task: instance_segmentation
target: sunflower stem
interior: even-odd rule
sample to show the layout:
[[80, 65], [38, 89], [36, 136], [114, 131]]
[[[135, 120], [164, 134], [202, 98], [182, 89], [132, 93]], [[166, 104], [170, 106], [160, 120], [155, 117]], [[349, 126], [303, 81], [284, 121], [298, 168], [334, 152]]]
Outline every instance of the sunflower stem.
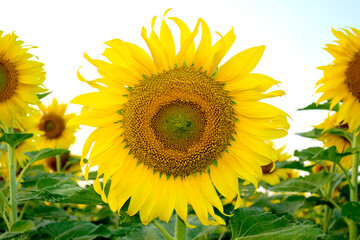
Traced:
[[158, 229], [163, 235], [167, 240], [174, 240], [173, 236], [172, 238], [171, 236], [165, 229], [162, 225], [155, 220], [152, 221], [152, 222]]
[[[359, 152], [355, 152], [353, 155], [352, 170], [351, 181], [352, 185], [350, 188], [350, 201], [354, 202], [358, 202], [358, 177], [359, 157]], [[357, 238], [357, 224], [351, 219], [349, 219], [349, 239], [352, 240], [356, 240]], [[355, 132], [354, 131], [353, 138], [352, 147], [355, 148], [360, 147], [360, 134]]]
[[176, 218], [175, 235], [175, 240], [186, 240], [186, 226], [184, 222], [178, 215], [179, 214], [176, 214]]
[[61, 171], [61, 155], [59, 154], [57, 155], [56, 156], [56, 165], [57, 173], [60, 173]]
[[[334, 210], [329, 207], [331, 206], [325, 205], [324, 214], [323, 230], [325, 234], [328, 232], [329, 225], [333, 211]], [[330, 182], [326, 184], [326, 190], [323, 197], [330, 202], [336, 207], [337, 204], [332, 200], [333, 186], [333, 181]], [[335, 164], [332, 164], [330, 171], [330, 173], [334, 172], [335, 170]]]
[[[10, 225], [12, 226], [17, 220], [17, 200], [16, 202], [17, 192], [16, 175], [15, 158], [14, 154], [16, 146], [11, 146], [13, 145], [8, 144], [8, 151], [9, 171], [9, 180], [10, 200], [11, 207], [10, 210]], [[10, 133], [11, 133], [15, 132], [11, 126]]]

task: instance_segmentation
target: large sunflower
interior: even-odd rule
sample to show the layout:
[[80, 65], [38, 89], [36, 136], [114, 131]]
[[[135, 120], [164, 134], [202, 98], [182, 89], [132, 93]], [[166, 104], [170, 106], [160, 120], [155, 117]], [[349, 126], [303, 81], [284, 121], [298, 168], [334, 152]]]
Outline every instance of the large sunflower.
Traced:
[[[351, 142], [346, 138], [335, 134], [327, 133], [329, 132], [324, 132], [319, 138], [319, 140], [323, 142], [324, 147], [330, 147], [335, 146], [337, 151], [340, 153], [344, 153], [347, 148], [351, 147]], [[337, 123], [338, 113], [335, 113], [327, 118], [320, 124], [314, 127], [317, 129], [326, 130], [333, 128], [340, 128], [347, 131], [348, 129], [348, 124], [344, 124], [338, 125]], [[350, 169], [352, 166], [352, 155], [349, 155], [342, 158], [340, 164], [346, 169]]]
[[54, 98], [51, 105], [47, 106], [40, 104], [40, 111], [38, 115], [38, 129], [43, 132], [39, 139], [39, 145], [40, 149], [47, 148], [69, 148], [75, 141], [75, 133], [78, 128], [78, 125], [66, 126], [69, 120], [75, 117], [76, 113], [69, 114], [65, 114], [67, 108], [67, 104], [59, 104], [57, 100]]
[[28, 53], [29, 47], [23, 47], [23, 41], [17, 40], [18, 37], [13, 33], [3, 35], [3, 31], [0, 31], [0, 114], [0, 120], [5, 126], [10, 127], [12, 118], [15, 129], [16, 128], [20, 128], [19, 123], [21, 117], [32, 111], [29, 104], [39, 105], [40, 101], [36, 94], [47, 90], [40, 86], [45, 79], [45, 73], [43, 69], [44, 64], [30, 59], [34, 56], [32, 54]]
[[351, 133], [360, 126], [360, 31], [354, 28], [351, 28], [352, 32], [346, 29], [342, 31], [332, 30], [334, 35], [340, 40], [334, 42], [338, 44], [327, 44], [325, 50], [329, 52], [334, 57], [334, 61], [330, 64], [326, 66], [319, 67], [324, 73], [323, 78], [317, 82], [317, 86], [320, 85], [316, 92], [323, 92], [322, 96], [319, 98], [318, 102], [332, 99], [331, 109], [342, 100], [342, 104], [339, 110], [336, 122], [338, 125], [343, 124], [348, 124], [349, 130]]
[[[164, 19], [161, 24], [160, 37], [152, 30], [149, 36], [143, 27], [141, 34], [151, 53], [151, 58], [145, 51], [134, 44], [117, 39], [105, 43], [110, 47], [105, 50], [104, 55], [110, 62], [92, 59], [85, 53], [85, 58], [97, 67], [101, 78], [89, 82], [78, 74], [80, 80], [86, 82], [99, 91], [82, 95], [73, 99], [72, 103], [84, 105], [83, 111], [72, 123], [97, 127], [84, 144], [82, 158], [86, 157], [92, 147], [85, 170], [87, 175], [90, 167], [98, 166], [98, 174], [93, 186], [113, 211], [119, 211], [130, 198], [127, 214], [133, 215], [139, 212], [141, 220], [145, 225], [157, 217], [167, 222], [175, 209], [178, 216], [186, 222], [187, 214], [187, 204], [191, 205], [202, 224], [224, 224], [224, 220], [214, 213], [214, 207], [223, 213], [223, 207], [215, 189], [228, 200], [237, 199], [236, 208], [241, 204], [238, 187], [238, 178], [244, 179], [256, 186], [261, 176], [261, 165], [266, 165], [276, 160], [278, 154], [263, 141], [285, 136], [289, 127], [286, 113], [272, 106], [257, 100], [285, 94], [279, 90], [267, 93], [262, 93], [278, 82], [266, 75], [250, 73], [255, 67], [263, 54], [264, 46], [255, 47], [241, 52], [218, 68], [219, 64], [235, 40], [234, 30], [230, 31], [212, 46], [210, 31], [205, 21], [199, 19], [192, 33], [185, 23], [178, 18], [169, 17], [180, 29], [180, 50], [176, 53], [173, 35]], [[194, 39], [201, 24], [202, 33], [199, 45], [195, 48]], [[108, 194], [103, 190], [111, 177], [111, 183]], [[152, 29], [157, 18], [153, 17]]]

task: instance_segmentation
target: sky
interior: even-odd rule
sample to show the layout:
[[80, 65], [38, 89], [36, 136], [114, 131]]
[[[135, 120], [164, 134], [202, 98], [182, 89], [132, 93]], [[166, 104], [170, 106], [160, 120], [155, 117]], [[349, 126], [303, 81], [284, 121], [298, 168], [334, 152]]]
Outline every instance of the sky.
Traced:
[[[143, 26], [150, 31], [151, 20], [154, 15], [158, 16], [158, 28], [166, 10], [172, 8], [168, 15], [181, 18], [192, 30], [198, 18], [204, 19], [208, 24], [213, 35], [213, 39], [217, 40], [215, 31], [224, 34], [233, 28], [237, 37], [235, 42], [222, 63], [241, 51], [254, 46], [265, 45], [266, 47], [263, 57], [253, 72], [265, 74], [281, 82], [278, 89], [284, 90], [287, 95], [267, 101], [288, 113], [293, 118], [289, 120], [291, 125], [288, 136], [275, 142], [279, 146], [287, 143], [287, 151], [291, 153], [296, 149], [301, 149], [312, 146], [320, 146], [318, 142], [298, 136], [294, 133], [312, 130], [312, 126], [320, 123], [327, 115], [328, 111], [295, 111], [299, 108], [305, 107], [319, 98], [315, 93], [315, 84], [322, 76], [322, 71], [315, 69], [319, 66], [328, 65], [333, 59], [323, 48], [328, 44], [335, 40], [330, 28], [339, 29], [349, 27], [360, 29], [360, 0], [354, 0], [245, 0], [169, 1], [152, 0], [148, 1], [125, 1], [105, 0], [101, 1], [85, 0], [64, 0], [60, 1], [36, 0], [0, 0], [0, 29], [6, 33], [15, 32], [25, 44], [38, 46], [30, 52], [37, 56], [41, 62], [45, 63], [46, 77], [44, 84], [52, 93], [44, 100], [45, 104], [50, 103], [54, 97], [65, 104], [78, 95], [95, 90], [78, 80], [76, 74], [79, 68], [84, 77], [90, 80], [98, 77], [96, 69], [84, 59], [83, 54], [87, 53], [92, 58], [105, 60], [102, 54], [106, 46], [104, 42], [115, 38], [134, 43], [148, 51], [140, 33]], [[93, 129], [83, 126], [76, 134], [78, 141], [70, 148], [74, 154], [81, 154], [82, 145]], [[68, 112], [80, 113], [81, 106], [68, 104]], [[178, 36], [177, 27], [171, 21], [167, 21], [171, 29], [174, 29], [174, 37]]]

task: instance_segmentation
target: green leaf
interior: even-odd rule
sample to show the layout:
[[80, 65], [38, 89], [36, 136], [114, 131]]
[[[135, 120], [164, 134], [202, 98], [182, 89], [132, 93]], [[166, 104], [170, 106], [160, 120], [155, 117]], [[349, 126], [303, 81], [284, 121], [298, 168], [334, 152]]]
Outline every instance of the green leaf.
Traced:
[[303, 162], [297, 161], [279, 161], [281, 162], [276, 162], [276, 169], [282, 168], [289, 169], [296, 169], [305, 171], [310, 172], [312, 167], [313, 166], [305, 166]]
[[[301, 108], [296, 111], [309, 110], [328, 110], [330, 109], [331, 101], [328, 101], [325, 103], [318, 104], [318, 105], [314, 102], [306, 107], [305, 108]], [[338, 104], [333, 107], [332, 111], [336, 111], [336, 113], [339, 109], [339, 104]]]
[[28, 152], [24, 153], [24, 154], [30, 158], [30, 162], [31, 164], [39, 160], [46, 158], [52, 157], [63, 153], [68, 152], [68, 150], [66, 149], [54, 149], [46, 148], [48, 149], [44, 149], [37, 151]]
[[329, 133], [335, 135], [337, 135], [341, 137], [345, 138], [349, 141], [352, 142], [353, 140], [353, 135], [345, 130], [346, 129], [338, 128], [332, 128], [327, 130], [323, 133]]
[[316, 128], [312, 129], [313, 130], [307, 132], [297, 133], [295, 134], [297, 135], [308, 138], [317, 139], [322, 135], [323, 134], [321, 134], [323, 130], [319, 129], [315, 129]]
[[321, 151], [324, 149], [320, 147], [309, 147], [311, 148], [304, 149], [300, 151], [295, 149], [294, 156], [299, 157], [300, 162], [301, 161], [305, 161], [308, 160], [312, 158]]
[[31, 133], [15, 132], [13, 133], [3, 133], [0, 137], [0, 141], [8, 143], [10, 146], [15, 147], [19, 144], [26, 140], [27, 139], [32, 137], [34, 135]]
[[96, 225], [92, 223], [84, 221], [80, 221], [76, 222], [59, 222], [51, 223], [39, 229], [40, 232], [49, 236], [49, 239], [60, 240], [66, 240], [70, 239], [75, 240], [90, 240], [99, 237], [108, 238], [116, 232], [113, 232], [103, 225]]
[[35, 225], [34, 222], [27, 220], [20, 220], [22, 221], [18, 221], [11, 226], [11, 232], [17, 232], [21, 233], [32, 230], [33, 229]]
[[77, 191], [72, 195], [68, 198], [64, 199], [59, 202], [63, 203], [67, 203], [84, 204], [88, 204], [101, 205], [105, 204], [102, 200], [100, 195], [97, 193], [95, 191], [92, 185], [87, 185], [86, 188], [84, 188], [79, 191]]
[[277, 184], [269, 187], [270, 190], [276, 192], [306, 192], [319, 193], [320, 188], [325, 184], [333, 180], [337, 175], [336, 173], [328, 173], [324, 171], [323, 171], [303, 177], [295, 178], [288, 179]]
[[284, 217], [278, 217], [275, 215], [256, 208], [240, 208], [235, 211], [233, 216], [230, 221], [230, 225], [232, 230], [232, 240], [238, 239], [245, 240], [270, 240], [274, 239], [281, 240], [286, 240], [290, 239], [294, 240], [299, 239], [303, 240], [306, 239], [316, 239], [324, 235], [320, 229], [316, 227], [316, 225], [309, 222], [295, 224], [291, 223]]
[[320, 147], [313, 147], [305, 149], [300, 151], [296, 150], [294, 154], [294, 156], [298, 156], [301, 161], [312, 160], [310, 161], [322, 160], [326, 160], [331, 161], [337, 163], [339, 163], [341, 159], [345, 156], [352, 154], [348, 152], [342, 153], [338, 153], [335, 146], [331, 147], [326, 149], [324, 149]]
[[342, 207], [341, 211], [341, 215], [345, 217], [348, 217], [354, 221], [354, 222], [359, 223], [360, 223], [360, 203], [356, 202], [348, 202]]
[[37, 95], [39, 99], [40, 100], [48, 95], [52, 93], [52, 91], [49, 91], [51, 92], [47, 92], [38, 94]]

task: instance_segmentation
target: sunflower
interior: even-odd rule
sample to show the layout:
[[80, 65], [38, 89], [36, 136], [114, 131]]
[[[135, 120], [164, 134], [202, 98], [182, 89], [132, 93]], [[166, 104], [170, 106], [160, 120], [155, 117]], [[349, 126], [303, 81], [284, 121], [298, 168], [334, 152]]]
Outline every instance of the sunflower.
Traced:
[[[346, 138], [338, 135], [325, 132], [318, 138], [318, 139], [323, 142], [324, 147], [330, 147], [335, 146], [338, 153], [344, 153], [347, 148], [351, 147], [351, 142]], [[314, 127], [317, 129], [323, 129], [324, 131], [333, 128], [340, 128], [347, 131], [349, 130], [348, 124], [342, 124], [338, 125], [337, 123], [338, 113], [335, 113], [327, 118], [320, 124]], [[352, 155], [349, 155], [342, 158], [340, 164], [346, 169], [350, 169], [352, 166]]]
[[28, 104], [38, 105], [40, 102], [36, 94], [47, 90], [40, 86], [45, 79], [45, 73], [43, 69], [44, 64], [30, 59], [34, 56], [27, 51], [32, 47], [23, 47], [23, 41], [17, 40], [18, 37], [13, 33], [3, 35], [3, 31], [0, 31], [0, 113], [0, 121], [7, 127], [11, 127], [11, 120], [13, 120], [13, 126], [16, 128], [20, 128], [20, 117], [26, 116], [27, 113], [31, 112], [31, 108]]
[[[265, 166], [261, 166], [262, 172], [262, 180], [269, 184], [274, 185], [280, 182], [289, 178], [293, 178], [298, 176], [298, 172], [297, 172], [293, 169], [279, 168], [275, 168], [273, 162], [272, 162]], [[280, 162], [288, 160], [292, 157], [291, 156], [282, 150], [284, 150], [286, 146], [283, 146], [283, 147], [276, 149], [277, 155], [278, 156], [276, 162]], [[269, 142], [269, 146], [273, 146], [273, 142]]]
[[59, 104], [57, 100], [53, 98], [52, 104], [46, 107], [46, 106], [40, 103], [40, 110], [38, 116], [38, 124], [37, 128], [44, 133], [39, 137], [39, 145], [40, 149], [47, 148], [69, 148], [75, 141], [75, 135], [74, 135], [78, 128], [78, 125], [66, 126], [69, 120], [75, 117], [76, 113], [69, 114], [65, 114], [67, 108], [67, 104]]
[[[78, 72], [79, 80], [86, 82], [99, 91], [80, 95], [73, 99], [72, 103], [84, 105], [82, 112], [72, 123], [92, 126], [97, 128], [85, 142], [81, 158], [86, 157], [93, 143], [92, 149], [85, 167], [85, 176], [88, 175], [90, 167], [98, 166], [97, 178], [94, 182], [94, 187], [113, 211], [119, 211], [130, 198], [127, 214], [133, 215], [139, 212], [141, 221], [146, 224], [158, 217], [163, 221], [168, 222], [174, 210], [186, 224], [187, 204], [191, 205], [202, 224], [225, 224], [224, 220], [214, 212], [214, 207], [223, 213], [223, 207], [215, 188], [222, 196], [231, 201], [237, 198], [236, 207], [241, 203], [238, 187], [238, 177], [257, 186], [261, 174], [261, 165], [266, 165], [276, 160], [277, 153], [263, 141], [285, 136], [289, 127], [286, 113], [268, 104], [257, 101], [265, 98], [284, 95], [281, 90], [263, 93], [278, 82], [266, 75], [250, 73], [255, 67], [263, 54], [264, 46], [255, 47], [241, 52], [219, 67], [219, 64], [235, 40], [234, 29], [231, 30], [212, 46], [210, 31], [205, 21], [199, 19], [192, 33], [182, 20], [174, 17], [169, 18], [180, 28], [180, 50], [176, 53], [173, 35], [163, 16], [159, 37], [153, 30], [156, 18], [152, 19], [152, 30], [149, 37], [145, 28], [140, 32], [151, 53], [152, 58], [142, 49], [134, 44], [117, 39], [106, 42], [109, 47], [105, 50], [104, 55], [109, 61], [95, 60], [85, 54], [85, 58], [97, 68], [101, 78], [87, 82]], [[194, 39], [201, 24], [202, 35], [199, 45], [195, 48]], [[108, 194], [103, 190], [111, 177], [111, 183]]]
[[346, 29], [339, 31], [333, 29], [332, 32], [339, 40], [334, 42], [338, 44], [327, 44], [325, 50], [329, 52], [334, 57], [334, 61], [330, 64], [326, 66], [319, 67], [319, 69], [323, 70], [324, 77], [317, 82], [317, 86], [321, 85], [316, 92], [323, 92], [322, 96], [319, 98], [318, 103], [323, 101], [332, 99], [330, 110], [338, 103], [342, 100], [342, 103], [337, 116], [336, 122], [338, 125], [343, 124], [348, 124], [349, 130], [351, 132], [355, 131], [360, 125], [360, 31], [354, 28], [351, 28], [352, 32]]
[[[20, 167], [24, 167], [26, 163], [29, 159], [30, 158], [23, 153], [27, 152], [34, 151], [38, 150], [37, 142], [38, 136], [38, 132], [36, 129], [36, 119], [30, 115], [31, 116], [21, 117], [19, 118], [20, 122], [19, 123], [20, 129], [14, 128], [15, 133], [16, 132], [21, 132], [32, 133], [35, 135], [32, 137], [27, 139], [21, 143], [16, 146], [14, 153], [15, 157], [15, 161], [18, 165]], [[1, 166], [6, 167], [4, 168], [8, 167], [8, 151], [7, 144], [3, 143], [0, 140], [0, 162]]]

